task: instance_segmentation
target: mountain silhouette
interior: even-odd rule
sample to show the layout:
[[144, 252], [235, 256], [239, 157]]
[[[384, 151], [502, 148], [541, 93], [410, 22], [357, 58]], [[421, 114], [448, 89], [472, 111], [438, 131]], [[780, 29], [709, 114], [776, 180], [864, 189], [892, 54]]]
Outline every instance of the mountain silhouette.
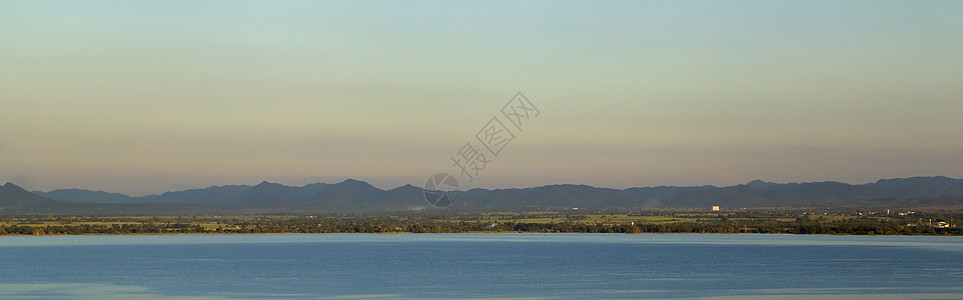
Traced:
[[248, 204], [254, 204], [260, 206], [277, 206], [284, 207], [304, 204], [317, 194], [329, 186], [321, 183], [310, 184], [302, 187], [293, 187], [265, 181], [252, 187], [245, 192], [237, 203], [241, 205]]
[[352, 179], [348, 179], [340, 183], [330, 185], [313, 197], [315, 204], [322, 206], [369, 206], [378, 200], [378, 198], [384, 191], [377, 188], [365, 182]]
[[74, 202], [60, 201], [48, 199], [8, 182], [0, 187], [0, 214], [40, 213], [58, 212], [60, 208], [73, 206]]
[[218, 204], [226, 204], [228, 205], [237, 204], [242, 196], [253, 187], [245, 185], [226, 185], [224, 186], [213, 186], [202, 189], [194, 189], [170, 192], [166, 192], [160, 195], [152, 195], [135, 198], [133, 203], [195, 203]]
[[[780, 207], [836, 207], [875, 206], [898, 207], [937, 206], [943, 207], [963, 204], [963, 180], [937, 176], [887, 179], [865, 184], [855, 185], [832, 181], [783, 184], [754, 180], [746, 184], [725, 187], [707, 186], [682, 187], [666, 186], [618, 189], [569, 184], [550, 185], [527, 188], [499, 189], [485, 189], [477, 188], [461, 192], [452, 207], [497, 208], [527, 207], [534, 208], [608, 207], [639, 208], [678, 207], [707, 207], [717, 205], [728, 208]], [[430, 207], [424, 199], [423, 188], [407, 185], [385, 191], [359, 180], [348, 179], [336, 184], [316, 183], [298, 187], [264, 181], [254, 186], [242, 185], [211, 186], [207, 188], [168, 192], [158, 195], [135, 197], [114, 193], [76, 189], [60, 189], [47, 192], [29, 192], [10, 182], [0, 187], [0, 214], [31, 213], [131, 213], [149, 214], [168, 213], [185, 214], [218, 213], [302, 213], [357, 211], [380, 211], [422, 209]]]
[[134, 201], [134, 197], [118, 193], [110, 193], [102, 191], [94, 191], [82, 189], [58, 189], [48, 192], [43, 192], [35, 191], [33, 192], [45, 198], [73, 202], [109, 203], [130, 203]]

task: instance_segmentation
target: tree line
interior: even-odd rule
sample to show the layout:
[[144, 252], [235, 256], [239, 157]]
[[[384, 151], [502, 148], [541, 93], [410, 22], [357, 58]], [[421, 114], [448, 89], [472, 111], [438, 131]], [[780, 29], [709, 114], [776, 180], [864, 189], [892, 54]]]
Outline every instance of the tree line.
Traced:
[[[92, 234], [176, 234], [199, 233], [451, 233], [496, 232], [569, 233], [752, 233], [775, 234], [827, 234], [850, 235], [963, 235], [963, 228], [939, 228], [931, 226], [909, 224], [899, 220], [875, 218], [856, 218], [828, 221], [804, 217], [789, 221], [766, 219], [738, 219], [732, 218], [702, 219], [695, 221], [611, 224], [607, 223], [594, 223], [577, 220], [565, 220], [558, 222], [533, 222], [507, 221], [499, 223], [471, 218], [466, 219], [434, 217], [354, 216], [330, 217], [294, 216], [290, 217], [248, 217], [217, 220], [214, 224], [209, 217], [198, 219], [181, 217], [171, 218], [156, 218], [139, 223], [87, 224], [50, 224], [37, 218], [20, 224], [0, 225], [0, 235], [69, 235]], [[84, 221], [110, 223], [109, 218], [86, 217]]]

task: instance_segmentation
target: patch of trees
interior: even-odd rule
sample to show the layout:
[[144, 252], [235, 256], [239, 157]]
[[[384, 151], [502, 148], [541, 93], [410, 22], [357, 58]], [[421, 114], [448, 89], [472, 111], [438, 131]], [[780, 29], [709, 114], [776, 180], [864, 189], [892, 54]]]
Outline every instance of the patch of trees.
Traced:
[[[518, 221], [533, 216], [523, 216], [513, 219], [509, 218], [497, 223], [477, 216], [410, 216], [406, 217], [353, 215], [318, 217], [312, 216], [266, 217], [162, 217], [142, 218], [139, 223], [130, 223], [135, 219], [118, 219], [111, 217], [56, 217], [49, 219], [41, 217], [6, 219], [7, 225], [0, 225], [0, 235], [67, 235], [90, 234], [164, 234], [187, 233], [447, 233], [492, 232], [571, 233], [749, 233], [796, 234], [898, 235], [963, 235], [963, 229], [958, 227], [944, 228], [928, 226], [930, 217], [960, 220], [959, 215], [918, 215], [896, 218], [859, 217], [830, 219], [823, 216], [802, 215], [795, 218], [769, 218], [786, 214], [755, 213], [747, 212], [714, 217], [704, 216], [694, 218], [680, 215], [681, 221], [640, 223], [631, 222], [620, 224], [591, 222], [587, 219], [566, 216], [552, 217], [550, 222], [532, 222]], [[927, 223], [922, 223], [922, 217], [926, 218]]]
[[0, 226], [0, 235], [70, 235], [93, 234], [153, 234], [176, 233], [202, 233], [209, 232], [202, 226], [183, 223], [178, 223], [158, 224], [148, 223], [146, 224], [124, 224], [98, 225], [87, 224], [73, 225], [57, 225], [35, 226], [14, 225], [8, 226]]

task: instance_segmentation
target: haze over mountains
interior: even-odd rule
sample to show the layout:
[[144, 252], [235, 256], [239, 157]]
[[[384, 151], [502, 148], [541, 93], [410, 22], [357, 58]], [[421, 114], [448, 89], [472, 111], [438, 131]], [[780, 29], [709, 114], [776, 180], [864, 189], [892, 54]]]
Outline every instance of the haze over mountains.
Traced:
[[[831, 181], [823, 182], [779, 184], [757, 180], [741, 185], [722, 187], [709, 186], [689, 187], [658, 186], [617, 189], [565, 184], [516, 189], [477, 189], [461, 192], [454, 207], [511, 208], [526, 207], [549, 208], [593, 207], [651, 208], [660, 207], [706, 207], [717, 205], [728, 208], [790, 207], [950, 207], [963, 205], [963, 180], [938, 176], [879, 180], [874, 183], [855, 185]], [[139, 197], [133, 197], [121, 194], [80, 189], [60, 189], [47, 192], [29, 192], [10, 182], [0, 187], [0, 214], [39, 213], [56, 214], [186, 214], [277, 213], [307, 213], [385, 211], [432, 209], [423, 199], [423, 188], [407, 185], [389, 190], [381, 190], [365, 182], [351, 179], [336, 184], [316, 183], [298, 187], [266, 182], [254, 186], [242, 185], [215, 186]]]

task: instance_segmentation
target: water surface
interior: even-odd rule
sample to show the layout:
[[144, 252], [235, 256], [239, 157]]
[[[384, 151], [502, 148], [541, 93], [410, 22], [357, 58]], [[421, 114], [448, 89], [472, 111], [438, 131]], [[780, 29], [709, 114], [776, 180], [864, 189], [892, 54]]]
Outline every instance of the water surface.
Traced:
[[673, 234], [409, 234], [387, 235], [357, 234], [264, 234], [256, 235], [194, 235], [34, 236], [0, 237], [0, 299], [64, 298], [113, 299], [141, 298], [182, 299], [451, 298], [597, 298], [624, 299], [655, 298], [760, 297], [882, 298], [901, 299], [924, 298], [963, 298], [963, 238], [955, 237]]

